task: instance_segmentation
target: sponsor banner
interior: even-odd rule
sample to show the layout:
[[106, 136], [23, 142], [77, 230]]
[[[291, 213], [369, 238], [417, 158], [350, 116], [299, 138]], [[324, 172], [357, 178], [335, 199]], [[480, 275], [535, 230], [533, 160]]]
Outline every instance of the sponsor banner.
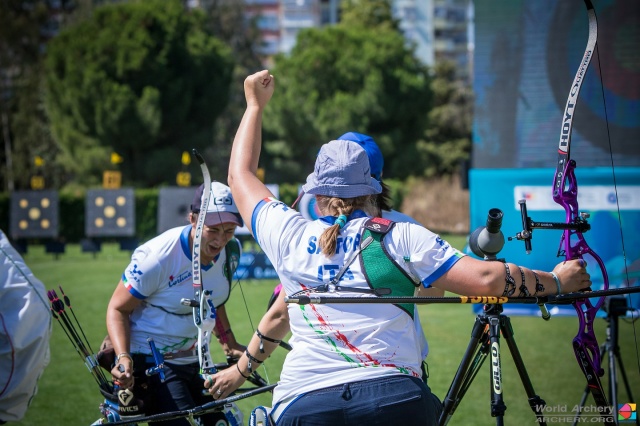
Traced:
[[234, 279], [278, 279], [277, 273], [267, 256], [262, 252], [253, 252], [249, 251], [242, 254], [239, 265], [234, 275]]

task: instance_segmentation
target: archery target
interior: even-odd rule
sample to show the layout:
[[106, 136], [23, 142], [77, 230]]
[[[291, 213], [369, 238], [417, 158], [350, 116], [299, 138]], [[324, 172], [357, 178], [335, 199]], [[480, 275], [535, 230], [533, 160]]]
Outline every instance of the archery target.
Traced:
[[133, 236], [135, 233], [135, 203], [134, 192], [132, 188], [108, 190], [88, 190], [85, 201], [85, 234], [90, 237], [118, 237]]
[[307, 219], [311, 220], [315, 220], [320, 217], [320, 213], [317, 206], [316, 201], [315, 195], [305, 193], [300, 199], [297, 207], [299, 212]]
[[160, 233], [172, 228], [189, 224], [188, 215], [190, 211], [190, 206], [193, 200], [197, 187], [164, 187], [159, 190], [157, 221], [157, 232]]
[[56, 238], [58, 235], [58, 195], [56, 191], [52, 190], [44, 190], [40, 191], [14, 191], [11, 195], [11, 208], [10, 231], [13, 239], [26, 238]]

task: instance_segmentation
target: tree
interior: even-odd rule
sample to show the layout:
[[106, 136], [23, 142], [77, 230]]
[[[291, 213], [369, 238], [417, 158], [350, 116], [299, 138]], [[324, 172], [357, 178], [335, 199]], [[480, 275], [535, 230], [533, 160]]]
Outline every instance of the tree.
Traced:
[[385, 29], [399, 31], [399, 20], [393, 17], [391, 3], [389, 0], [343, 0], [340, 7], [341, 16], [340, 20], [343, 25], [355, 25], [372, 28]]
[[450, 175], [457, 172], [462, 162], [468, 160], [471, 148], [471, 133], [473, 114], [473, 94], [471, 88], [455, 77], [455, 63], [443, 61], [435, 65], [435, 77], [432, 82], [432, 87], [434, 95], [434, 105], [428, 115], [429, 128], [425, 130], [423, 137], [418, 141], [417, 146], [424, 169], [423, 176], [428, 177], [440, 175]]
[[431, 101], [430, 79], [427, 67], [421, 64], [404, 38], [389, 22], [372, 27], [364, 21], [356, 22], [346, 20], [335, 26], [301, 31], [289, 56], [280, 55], [275, 58], [274, 76], [278, 90], [264, 114], [266, 163], [278, 181], [301, 181], [312, 168], [319, 146], [347, 131], [356, 131], [369, 134], [375, 138], [385, 155], [385, 172], [397, 178], [422, 171], [420, 164], [410, 161], [416, 154], [415, 140], [423, 133]]
[[111, 150], [117, 152], [124, 160], [122, 168], [124, 182], [142, 187], [175, 182], [175, 174], [180, 168], [181, 153], [192, 148], [204, 149], [212, 143], [214, 120], [226, 107], [233, 66], [230, 50], [206, 30], [204, 13], [198, 10], [186, 11], [179, 0], [152, 0], [141, 2], [110, 4], [96, 9], [90, 19], [65, 29], [50, 44], [48, 49], [46, 82], [47, 88], [46, 109], [51, 122], [52, 133], [62, 149], [57, 161], [73, 173], [75, 181], [90, 185], [99, 182], [103, 170], [108, 169]]
[[0, 178], [4, 183], [2, 187], [8, 190], [29, 188], [30, 177], [34, 174], [34, 158], [37, 154], [46, 157], [52, 150], [53, 144], [48, 135], [46, 120], [43, 111], [39, 88], [42, 72], [42, 58], [40, 53], [43, 42], [43, 31], [49, 18], [49, 7], [44, 0], [21, 1], [13, 0], [0, 1], [0, 137], [3, 147], [0, 151], [0, 158], [3, 166], [0, 170]]
[[246, 105], [243, 89], [243, 82], [246, 76], [262, 68], [261, 61], [257, 47], [261, 41], [261, 35], [256, 25], [256, 18], [248, 19], [245, 15], [245, 3], [235, 0], [210, 0], [204, 4], [207, 21], [207, 26], [213, 35], [222, 41], [231, 48], [235, 62], [229, 99], [227, 106], [217, 119], [212, 145], [204, 152], [213, 177], [222, 180], [226, 180], [232, 141], [237, 130]]

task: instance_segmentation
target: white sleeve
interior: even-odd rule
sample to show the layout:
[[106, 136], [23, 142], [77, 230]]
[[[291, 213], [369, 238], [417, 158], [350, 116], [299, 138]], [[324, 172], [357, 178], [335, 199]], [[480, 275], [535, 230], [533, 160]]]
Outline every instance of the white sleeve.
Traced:
[[150, 255], [148, 247], [142, 246], [134, 251], [130, 263], [125, 270], [122, 277], [126, 287], [133, 296], [140, 299], [144, 299], [150, 296], [157, 291], [163, 272], [161, 261], [156, 255]]
[[256, 240], [276, 269], [279, 270], [278, 260], [281, 259], [291, 237], [296, 234], [299, 227], [304, 225], [309, 222], [297, 211], [289, 207], [284, 203], [274, 199], [260, 201], [254, 210], [253, 217], [253, 229]]
[[396, 223], [392, 235], [391, 243], [396, 245], [395, 251], [398, 256], [396, 262], [407, 267], [412, 275], [417, 277], [426, 288], [431, 287], [432, 283], [438, 279], [465, 255], [453, 247], [438, 235], [419, 225], [408, 223]]

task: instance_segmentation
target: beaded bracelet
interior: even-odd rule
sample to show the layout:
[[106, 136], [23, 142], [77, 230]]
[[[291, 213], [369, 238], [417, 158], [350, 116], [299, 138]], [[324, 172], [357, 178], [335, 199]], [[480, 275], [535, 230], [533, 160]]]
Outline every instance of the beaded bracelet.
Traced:
[[124, 352], [126, 353], [121, 353], [115, 357], [115, 365], [119, 364], [120, 357], [121, 358], [128, 358], [130, 359], [132, 368], [133, 368], [133, 361], [134, 363], [132, 356], [128, 353]]

